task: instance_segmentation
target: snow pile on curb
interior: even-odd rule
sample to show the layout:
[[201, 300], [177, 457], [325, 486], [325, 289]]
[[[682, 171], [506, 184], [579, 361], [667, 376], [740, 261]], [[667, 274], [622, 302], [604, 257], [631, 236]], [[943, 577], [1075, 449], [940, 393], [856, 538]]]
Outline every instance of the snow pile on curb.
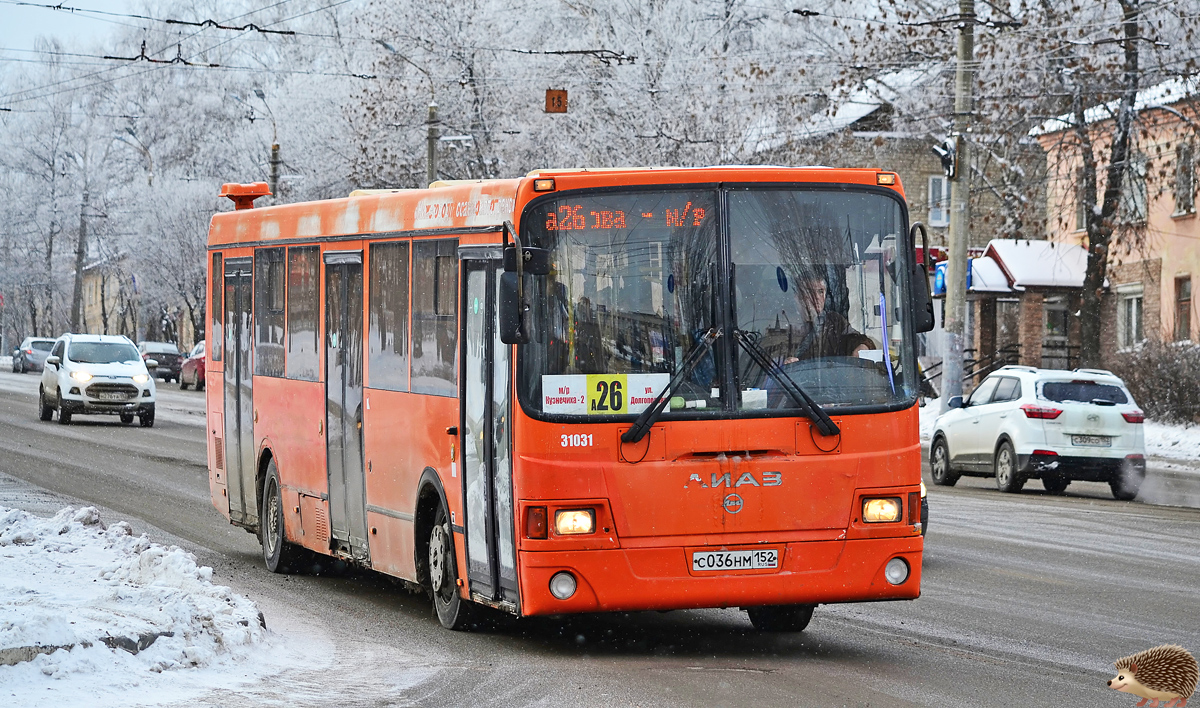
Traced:
[[1200, 459], [1200, 427], [1159, 423], [1147, 420], [1145, 424], [1145, 446], [1147, 456], [1190, 461], [1195, 462]]
[[[125, 521], [105, 527], [95, 507], [65, 508], [48, 520], [0, 506], [0, 668], [0, 705], [102, 705], [114, 700], [117, 705], [185, 699], [190, 694], [248, 677], [235, 668], [269, 638], [255, 603], [211, 582], [212, 568], [197, 566], [194, 556], [178, 548], [156, 545], [143, 536], [134, 537]], [[213, 681], [213, 671], [225, 676], [223, 681]]]

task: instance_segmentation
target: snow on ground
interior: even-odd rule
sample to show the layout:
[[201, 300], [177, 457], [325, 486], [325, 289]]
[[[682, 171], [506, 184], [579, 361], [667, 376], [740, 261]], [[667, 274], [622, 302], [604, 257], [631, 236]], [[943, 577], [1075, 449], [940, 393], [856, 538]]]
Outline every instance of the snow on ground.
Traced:
[[[1148, 420], [1144, 423], [1145, 453], [1149, 458], [1162, 458], [1184, 462], [1200, 463], [1200, 426], [1190, 426], [1164, 423]], [[941, 411], [941, 399], [929, 399], [924, 407], [919, 408], [920, 437], [923, 442], [930, 442], [935, 420]]]
[[[194, 556], [174, 546], [165, 547], [133, 534], [125, 521], [105, 527], [95, 507], [64, 508], [51, 518], [36, 517], [21, 510], [0, 509], [0, 706], [125, 706], [186, 701], [211, 691], [213, 686], [229, 687], [254, 681], [288, 663], [287, 651], [270, 651], [279, 639], [266, 631], [259, 608], [250, 600], [211, 582], [212, 568], [197, 566]], [[253, 651], [254, 662], [245, 661]]]
[[12, 356], [0, 356], [0, 369], [11, 369], [12, 365]]

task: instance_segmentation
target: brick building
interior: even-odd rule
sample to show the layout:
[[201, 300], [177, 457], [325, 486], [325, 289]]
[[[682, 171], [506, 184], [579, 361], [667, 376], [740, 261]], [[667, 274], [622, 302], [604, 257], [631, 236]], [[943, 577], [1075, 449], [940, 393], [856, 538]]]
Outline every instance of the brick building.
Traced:
[[[1136, 121], [1125, 187], [1109, 252], [1108, 280], [1102, 303], [1101, 349], [1103, 359], [1146, 340], [1181, 341], [1195, 340], [1200, 321], [1192, 294], [1192, 279], [1200, 275], [1200, 227], [1195, 206], [1196, 121], [1200, 119], [1200, 82], [1177, 79], [1144, 89], [1135, 98]], [[1068, 116], [1046, 122], [1035, 134], [1047, 153], [1049, 169], [1047, 190], [1048, 238], [1066, 244], [1086, 244], [1080, 181], [1081, 157], [1074, 144], [1074, 130]], [[1113, 126], [1114, 104], [1090, 108], [1085, 115], [1098, 158], [1106, 156]], [[1097, 166], [1097, 190], [1104, 190], [1105, 163]]]

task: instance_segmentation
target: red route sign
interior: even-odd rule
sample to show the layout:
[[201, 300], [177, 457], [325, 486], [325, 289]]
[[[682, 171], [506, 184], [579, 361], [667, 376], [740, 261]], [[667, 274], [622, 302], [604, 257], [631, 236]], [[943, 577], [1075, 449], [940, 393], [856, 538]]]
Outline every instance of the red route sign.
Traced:
[[566, 90], [559, 90], [549, 89], [546, 92], [545, 107], [545, 113], [567, 113], [568, 95]]

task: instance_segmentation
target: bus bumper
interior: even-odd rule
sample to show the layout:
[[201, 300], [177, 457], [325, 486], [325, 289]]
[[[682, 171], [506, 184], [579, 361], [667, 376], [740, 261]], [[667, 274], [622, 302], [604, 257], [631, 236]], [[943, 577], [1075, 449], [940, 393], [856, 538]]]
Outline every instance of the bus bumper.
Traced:
[[[713, 548], [668, 547], [556, 552], [520, 552], [521, 614], [536, 615], [594, 612], [655, 610], [916, 599], [920, 593], [923, 538], [918, 537], [780, 543], [782, 559], [779, 570], [698, 572], [691, 569], [691, 552]], [[563, 601], [553, 596], [549, 588], [551, 578], [562, 570], [574, 574], [578, 585], [574, 594]], [[892, 586], [883, 574], [888, 560], [903, 557], [910, 569], [906, 581]]]

